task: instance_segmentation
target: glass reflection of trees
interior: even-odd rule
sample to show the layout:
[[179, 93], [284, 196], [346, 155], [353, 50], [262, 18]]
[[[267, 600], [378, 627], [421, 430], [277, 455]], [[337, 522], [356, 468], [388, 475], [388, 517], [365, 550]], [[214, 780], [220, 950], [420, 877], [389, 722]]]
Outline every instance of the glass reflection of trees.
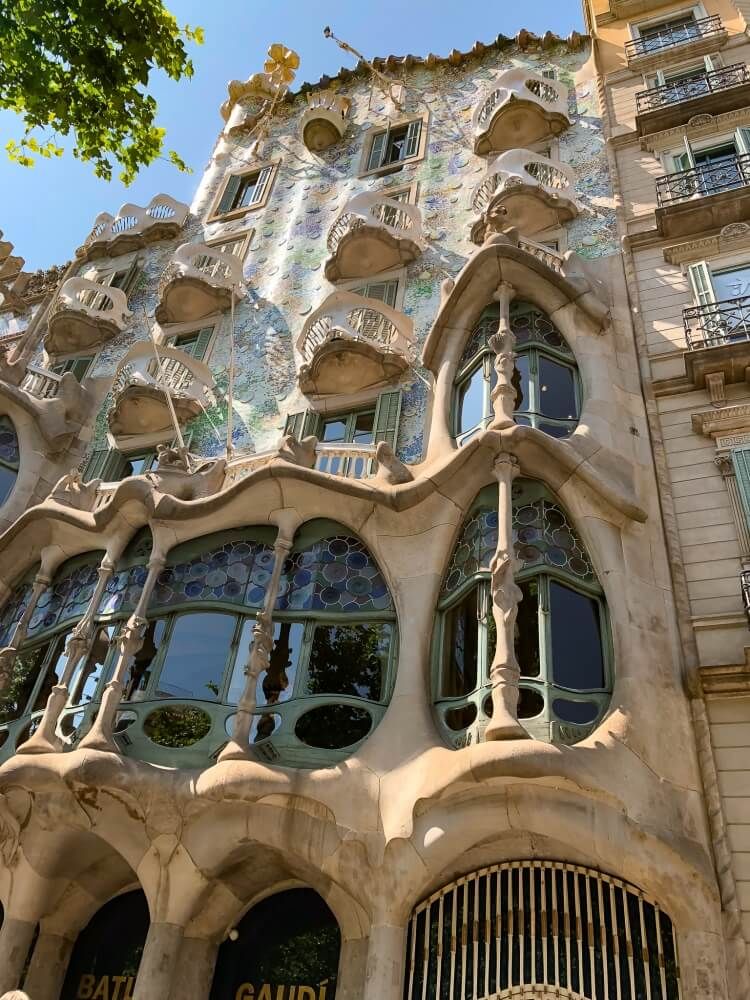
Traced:
[[[251, 737], [266, 758], [305, 765], [343, 757], [365, 738], [382, 715], [389, 690], [396, 651], [395, 612], [385, 581], [365, 546], [330, 522], [313, 522], [302, 529], [284, 566], [274, 619], [274, 639], [269, 668], [257, 679], [257, 713]], [[143, 645], [130, 662], [125, 679], [121, 731], [139, 715], [150, 744], [170, 750], [192, 746], [209, 735], [218, 719], [210, 706], [236, 706], [245, 686], [245, 671], [258, 609], [262, 608], [273, 567], [273, 530], [261, 529], [217, 534], [175, 547], [158, 579], [149, 607]], [[26, 717], [32, 730], [65, 666], [65, 641], [93, 595], [101, 552], [66, 562], [42, 596], [32, 616], [27, 639], [16, 659], [12, 682], [0, 698], [0, 726]], [[88, 706], [97, 701], [116, 661], [116, 628], [134, 609], [147, 574], [152, 539], [146, 530], [132, 541], [103, 595], [91, 648], [71, 683], [69, 702], [61, 721], [60, 734], [74, 743]], [[28, 602], [33, 572], [9, 601], [0, 618], [0, 634], [7, 637]], [[218, 725], [221, 743], [232, 731], [230, 712], [225, 711]], [[134, 711], [140, 702], [155, 708], [148, 714]]]
[[[603, 594], [584, 546], [556, 498], [538, 481], [518, 479], [513, 486], [513, 536], [516, 556], [521, 566], [515, 577], [522, 594], [515, 629], [515, 649], [521, 672], [518, 716], [527, 730], [536, 738], [573, 743], [590, 732], [608, 706], [611, 684], [609, 631]], [[436, 664], [436, 699], [441, 727], [454, 745], [462, 746], [482, 731], [492, 711], [488, 673], [495, 653], [495, 630], [488, 568], [497, 544], [497, 488], [489, 486], [479, 495], [456, 544], [441, 591]]]
[[[516, 339], [516, 356], [514, 378], [516, 393], [515, 418], [517, 423], [536, 427], [554, 437], [567, 437], [575, 428], [580, 412], [580, 382], [574, 356], [564, 339], [546, 315], [528, 302], [513, 300], [510, 309], [510, 324]], [[494, 305], [484, 310], [466, 346], [459, 362], [455, 381], [454, 414], [454, 434], [459, 444], [464, 444], [487, 426], [492, 416], [491, 392], [496, 380], [494, 365], [495, 355], [489, 345], [489, 338], [498, 331], [499, 307]]]

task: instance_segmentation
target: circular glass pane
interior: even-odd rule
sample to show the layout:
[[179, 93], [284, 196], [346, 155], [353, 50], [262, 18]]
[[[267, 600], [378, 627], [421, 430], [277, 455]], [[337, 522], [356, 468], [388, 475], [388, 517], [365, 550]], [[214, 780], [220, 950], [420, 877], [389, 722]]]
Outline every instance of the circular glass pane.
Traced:
[[203, 710], [190, 706], [171, 706], [156, 710], [147, 717], [144, 723], [144, 732], [155, 743], [161, 746], [172, 748], [183, 748], [197, 743], [207, 735], [211, 728], [211, 717]]
[[370, 713], [361, 708], [348, 705], [325, 705], [310, 710], [298, 719], [295, 728], [295, 734], [300, 741], [312, 747], [324, 749], [343, 749], [351, 746], [365, 738], [370, 731], [372, 724]]
[[477, 714], [477, 707], [473, 704], [468, 704], [459, 708], [450, 709], [445, 712], [444, 719], [448, 727], [452, 730], [457, 732], [466, 729], [475, 721]]
[[552, 707], [554, 712], [559, 719], [565, 722], [582, 725], [590, 724], [595, 720], [598, 714], [599, 708], [597, 704], [592, 702], [580, 702], [559, 698], [553, 700]]
[[538, 716], [544, 710], [544, 700], [541, 694], [535, 690], [529, 688], [521, 687], [519, 694], [518, 710], [517, 714], [519, 719], [528, 719]]

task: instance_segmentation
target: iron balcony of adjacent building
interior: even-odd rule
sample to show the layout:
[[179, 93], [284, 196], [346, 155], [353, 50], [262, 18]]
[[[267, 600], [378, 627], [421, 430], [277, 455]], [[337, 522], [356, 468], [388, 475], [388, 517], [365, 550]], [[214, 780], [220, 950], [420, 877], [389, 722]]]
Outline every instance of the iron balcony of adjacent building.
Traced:
[[687, 170], [669, 174], [657, 180], [656, 189], [657, 197], [656, 222], [659, 233], [667, 238], [687, 236], [723, 228], [727, 225], [750, 219], [750, 154], [735, 154]]
[[229, 308], [233, 300], [236, 305], [245, 294], [242, 265], [240, 259], [232, 253], [198, 243], [186, 243], [177, 249], [171, 262], [162, 276], [159, 286], [159, 301], [155, 313], [158, 323], [193, 322]]
[[689, 57], [707, 54], [719, 48], [726, 42], [728, 35], [719, 15], [714, 15], [704, 18], [688, 21], [676, 26], [666, 25], [660, 32], [630, 40], [624, 45], [629, 67], [640, 71], [661, 65], [674, 59], [680, 61]]
[[743, 570], [741, 573], [741, 587], [744, 611], [750, 623], [750, 570]]
[[750, 104], [750, 70], [746, 64], [735, 64], [710, 72], [696, 72], [695, 76], [670, 82], [658, 87], [640, 92], [636, 96], [637, 111], [636, 126], [640, 137], [685, 124], [696, 114], [715, 114], [737, 110]]
[[421, 212], [417, 206], [389, 197], [387, 191], [361, 193], [350, 199], [329, 232], [327, 244], [331, 255], [326, 262], [324, 272], [329, 281], [369, 277], [390, 269], [403, 266], [415, 260], [423, 251]]
[[127, 296], [121, 289], [105, 285], [84, 277], [71, 277], [64, 282], [50, 313], [47, 332], [44, 342], [45, 349], [49, 355], [64, 355], [99, 347], [121, 333], [132, 315], [127, 304]]
[[688, 349], [685, 355], [686, 374], [696, 388], [705, 388], [707, 376], [720, 376], [724, 384], [745, 383], [750, 362], [750, 295], [688, 308], [683, 311], [685, 337]]
[[524, 147], [557, 136], [570, 125], [566, 87], [559, 82], [547, 79], [523, 68], [514, 68], [503, 73], [499, 76], [493, 89], [477, 105], [473, 118], [475, 152], [479, 155], [503, 152], [515, 148]]

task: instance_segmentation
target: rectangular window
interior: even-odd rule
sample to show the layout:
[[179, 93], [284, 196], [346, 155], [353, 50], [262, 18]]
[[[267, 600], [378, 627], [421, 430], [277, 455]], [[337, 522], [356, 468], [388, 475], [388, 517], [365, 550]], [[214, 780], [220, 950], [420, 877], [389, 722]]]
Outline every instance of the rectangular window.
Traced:
[[383, 302], [390, 307], [395, 308], [399, 285], [398, 278], [386, 281], [373, 281], [366, 284], [350, 289], [356, 294]]
[[117, 480], [123, 479], [133, 476], [142, 475], [156, 466], [156, 455], [154, 451], [145, 451], [147, 452], [132, 453], [120, 456], [119, 468], [116, 468], [117, 474], [113, 478]]
[[214, 331], [214, 327], [210, 326], [202, 329], [175, 336], [169, 340], [169, 346], [173, 347], [182, 351], [196, 360], [203, 361]]
[[223, 191], [215, 214], [223, 215], [242, 210], [258, 207], [265, 202], [274, 168], [271, 164], [243, 174], [233, 174], [228, 178]]
[[696, 21], [695, 13], [691, 10], [676, 16], [657, 22], [636, 26], [637, 33], [641, 40], [640, 52], [644, 53], [659, 50], [666, 47], [682, 43], [700, 36], [700, 27]]
[[371, 445], [374, 441], [374, 430], [375, 410], [371, 409], [325, 418], [321, 422], [319, 438], [323, 443], [356, 443], [362, 445]]
[[372, 137], [368, 155], [366, 168], [368, 172], [399, 163], [418, 155], [420, 147], [421, 132], [423, 123], [421, 118], [409, 123], [377, 132]]
[[60, 375], [71, 372], [80, 383], [86, 377], [93, 363], [93, 357], [84, 357], [82, 358], [69, 358], [54, 365], [50, 368], [55, 374]]

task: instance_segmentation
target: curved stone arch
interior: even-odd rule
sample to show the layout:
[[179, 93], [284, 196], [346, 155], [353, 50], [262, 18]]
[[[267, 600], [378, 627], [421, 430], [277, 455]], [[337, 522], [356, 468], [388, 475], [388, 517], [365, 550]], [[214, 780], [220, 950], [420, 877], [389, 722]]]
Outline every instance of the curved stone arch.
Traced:
[[423, 348], [422, 362], [435, 376], [435, 394], [427, 456], [429, 460], [457, 447], [452, 437], [451, 418], [453, 386], [459, 359], [484, 309], [490, 304], [499, 285], [504, 282], [512, 285], [516, 297], [530, 303], [542, 311], [557, 328], [574, 355], [584, 384], [584, 407], [579, 420], [579, 427], [586, 424], [589, 406], [612, 380], [607, 380], [609, 344], [600, 337], [609, 324], [609, 314], [602, 283], [583, 273], [583, 263], [571, 254], [561, 261], [558, 271], [505, 236], [499, 236], [487, 243], [472, 256], [456, 278], [445, 283], [440, 309]]

